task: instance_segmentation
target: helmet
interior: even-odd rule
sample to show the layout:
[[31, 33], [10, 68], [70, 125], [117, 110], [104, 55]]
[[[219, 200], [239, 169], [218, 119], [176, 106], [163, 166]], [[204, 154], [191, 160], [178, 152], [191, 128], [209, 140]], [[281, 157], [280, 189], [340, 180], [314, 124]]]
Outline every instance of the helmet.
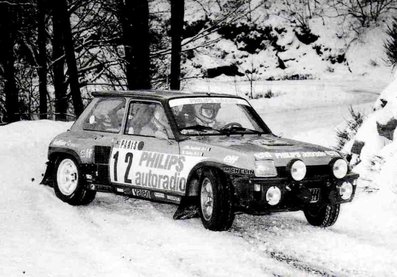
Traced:
[[218, 103], [205, 103], [203, 104], [199, 104], [194, 106], [195, 116], [201, 120], [206, 123], [210, 123], [214, 121], [214, 120], [217, 115], [220, 108], [220, 104]]

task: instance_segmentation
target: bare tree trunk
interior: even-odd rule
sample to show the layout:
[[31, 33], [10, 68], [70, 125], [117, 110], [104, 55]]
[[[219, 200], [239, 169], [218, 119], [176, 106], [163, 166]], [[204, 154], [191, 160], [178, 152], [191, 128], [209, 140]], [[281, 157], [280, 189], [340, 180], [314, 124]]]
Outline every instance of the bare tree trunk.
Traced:
[[181, 44], [183, 31], [184, 15], [184, 0], [171, 0], [171, 36], [172, 40], [171, 61], [171, 65], [170, 88], [178, 91], [180, 88], [181, 63]]
[[37, 22], [38, 34], [38, 75], [39, 79], [40, 111], [40, 119], [46, 119], [48, 111], [47, 110], [47, 93], [48, 95], [47, 86], [47, 66], [46, 41], [47, 43], [45, 20], [45, 4], [44, 0], [38, 0], [38, 18]]
[[2, 71], [5, 82], [4, 90], [5, 96], [6, 120], [8, 122], [14, 122], [20, 120], [19, 109], [18, 92], [16, 84], [15, 75], [15, 59], [14, 46], [16, 29], [15, 28], [14, 19], [12, 13], [12, 7], [7, 3], [0, 3], [0, 63], [5, 71]]
[[68, 68], [69, 79], [70, 87], [70, 92], [72, 97], [72, 101], [74, 108], [74, 112], [77, 117], [83, 112], [84, 108], [81, 95], [79, 82], [78, 77], [78, 73], [77, 66], [74, 49], [72, 33], [71, 31], [70, 18], [67, 8], [67, 4], [66, 0], [58, 0], [56, 6], [59, 6], [60, 12], [63, 35], [63, 43], [65, 51], [66, 61]]
[[62, 32], [61, 15], [59, 15], [59, 8], [55, 7], [51, 10], [53, 10], [53, 31], [52, 50], [53, 48], [52, 57], [53, 62], [54, 60], [53, 69], [54, 80], [55, 100], [55, 119], [58, 120], [66, 121], [66, 117], [68, 106], [66, 91], [65, 76], [64, 72], [65, 62], [63, 45]]
[[147, 0], [118, 0], [119, 16], [122, 27], [126, 64], [126, 74], [129, 89], [147, 89], [151, 88], [150, 63], [150, 59], [149, 24], [149, 9]]

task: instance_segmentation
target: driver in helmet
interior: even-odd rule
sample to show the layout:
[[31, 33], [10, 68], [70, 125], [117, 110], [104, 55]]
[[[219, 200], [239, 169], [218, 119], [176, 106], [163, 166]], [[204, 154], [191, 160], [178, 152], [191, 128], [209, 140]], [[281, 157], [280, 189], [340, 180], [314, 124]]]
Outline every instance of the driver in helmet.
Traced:
[[216, 123], [215, 119], [217, 115], [220, 108], [220, 104], [218, 103], [204, 103], [202, 104], [198, 104], [193, 107], [195, 117], [194, 119], [195, 123], [194, 124], [212, 127], [214, 127]]

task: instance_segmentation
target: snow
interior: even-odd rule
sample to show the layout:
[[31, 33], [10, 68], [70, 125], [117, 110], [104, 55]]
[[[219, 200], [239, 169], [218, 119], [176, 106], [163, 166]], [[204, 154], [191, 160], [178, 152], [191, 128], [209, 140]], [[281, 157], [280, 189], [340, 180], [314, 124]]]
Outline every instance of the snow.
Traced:
[[[238, 215], [230, 231], [218, 233], [204, 230], [199, 219], [173, 221], [174, 206], [127, 198], [110, 194], [99, 193], [93, 203], [87, 206], [79, 207], [70, 206], [56, 198], [52, 188], [39, 184], [45, 165], [48, 144], [55, 135], [70, 128], [71, 123], [45, 121], [24, 121], [0, 127], [0, 185], [0, 276], [7, 276], [320, 276], [328, 275], [345, 276], [397, 276], [397, 195], [384, 190], [371, 194], [360, 192], [352, 203], [343, 205], [338, 222], [329, 229], [316, 228], [308, 225], [302, 213], [281, 213], [265, 216]], [[380, 91], [385, 87], [384, 83], [373, 84], [364, 80], [348, 81], [306, 81], [302, 83], [288, 81], [257, 84], [270, 87], [281, 94], [273, 99], [258, 99], [251, 102], [269, 124], [274, 120], [273, 127], [289, 136], [326, 145], [333, 145], [334, 128], [343, 122], [349, 105], [370, 110]], [[215, 89], [224, 88], [223, 82], [210, 85]], [[238, 83], [242, 90], [250, 86]], [[282, 95], [289, 96], [296, 101], [289, 101]]]
[[[355, 161], [356, 165], [354, 170], [362, 176], [362, 186], [368, 186], [385, 191], [392, 191], [397, 193], [397, 174], [395, 167], [397, 160], [397, 142], [380, 135], [377, 126], [379, 124], [386, 125], [390, 120], [397, 119], [397, 77], [381, 93], [373, 106], [374, 112], [369, 115], [358, 130], [355, 137], [345, 148], [349, 151], [354, 141], [365, 142], [360, 154], [355, 156]], [[382, 105], [382, 101], [387, 101], [386, 106]], [[397, 131], [394, 130], [394, 138], [396, 137]]]

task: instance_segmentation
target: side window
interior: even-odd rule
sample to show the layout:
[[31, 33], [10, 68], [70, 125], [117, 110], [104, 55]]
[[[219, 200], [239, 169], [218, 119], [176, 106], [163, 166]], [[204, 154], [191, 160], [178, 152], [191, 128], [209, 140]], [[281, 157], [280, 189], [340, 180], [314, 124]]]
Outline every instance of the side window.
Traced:
[[157, 103], [143, 102], [131, 102], [130, 104], [127, 121], [125, 132], [125, 134], [135, 135], [150, 136], [162, 138], [167, 138], [171, 136], [171, 129], [165, 113], [164, 109], [161, 104]]
[[83, 124], [83, 129], [88, 130], [106, 132], [113, 133], [117, 133], [120, 131], [124, 114], [125, 108], [125, 98], [105, 98], [100, 100], [99, 100], [95, 106], [89, 114], [85, 120]]

